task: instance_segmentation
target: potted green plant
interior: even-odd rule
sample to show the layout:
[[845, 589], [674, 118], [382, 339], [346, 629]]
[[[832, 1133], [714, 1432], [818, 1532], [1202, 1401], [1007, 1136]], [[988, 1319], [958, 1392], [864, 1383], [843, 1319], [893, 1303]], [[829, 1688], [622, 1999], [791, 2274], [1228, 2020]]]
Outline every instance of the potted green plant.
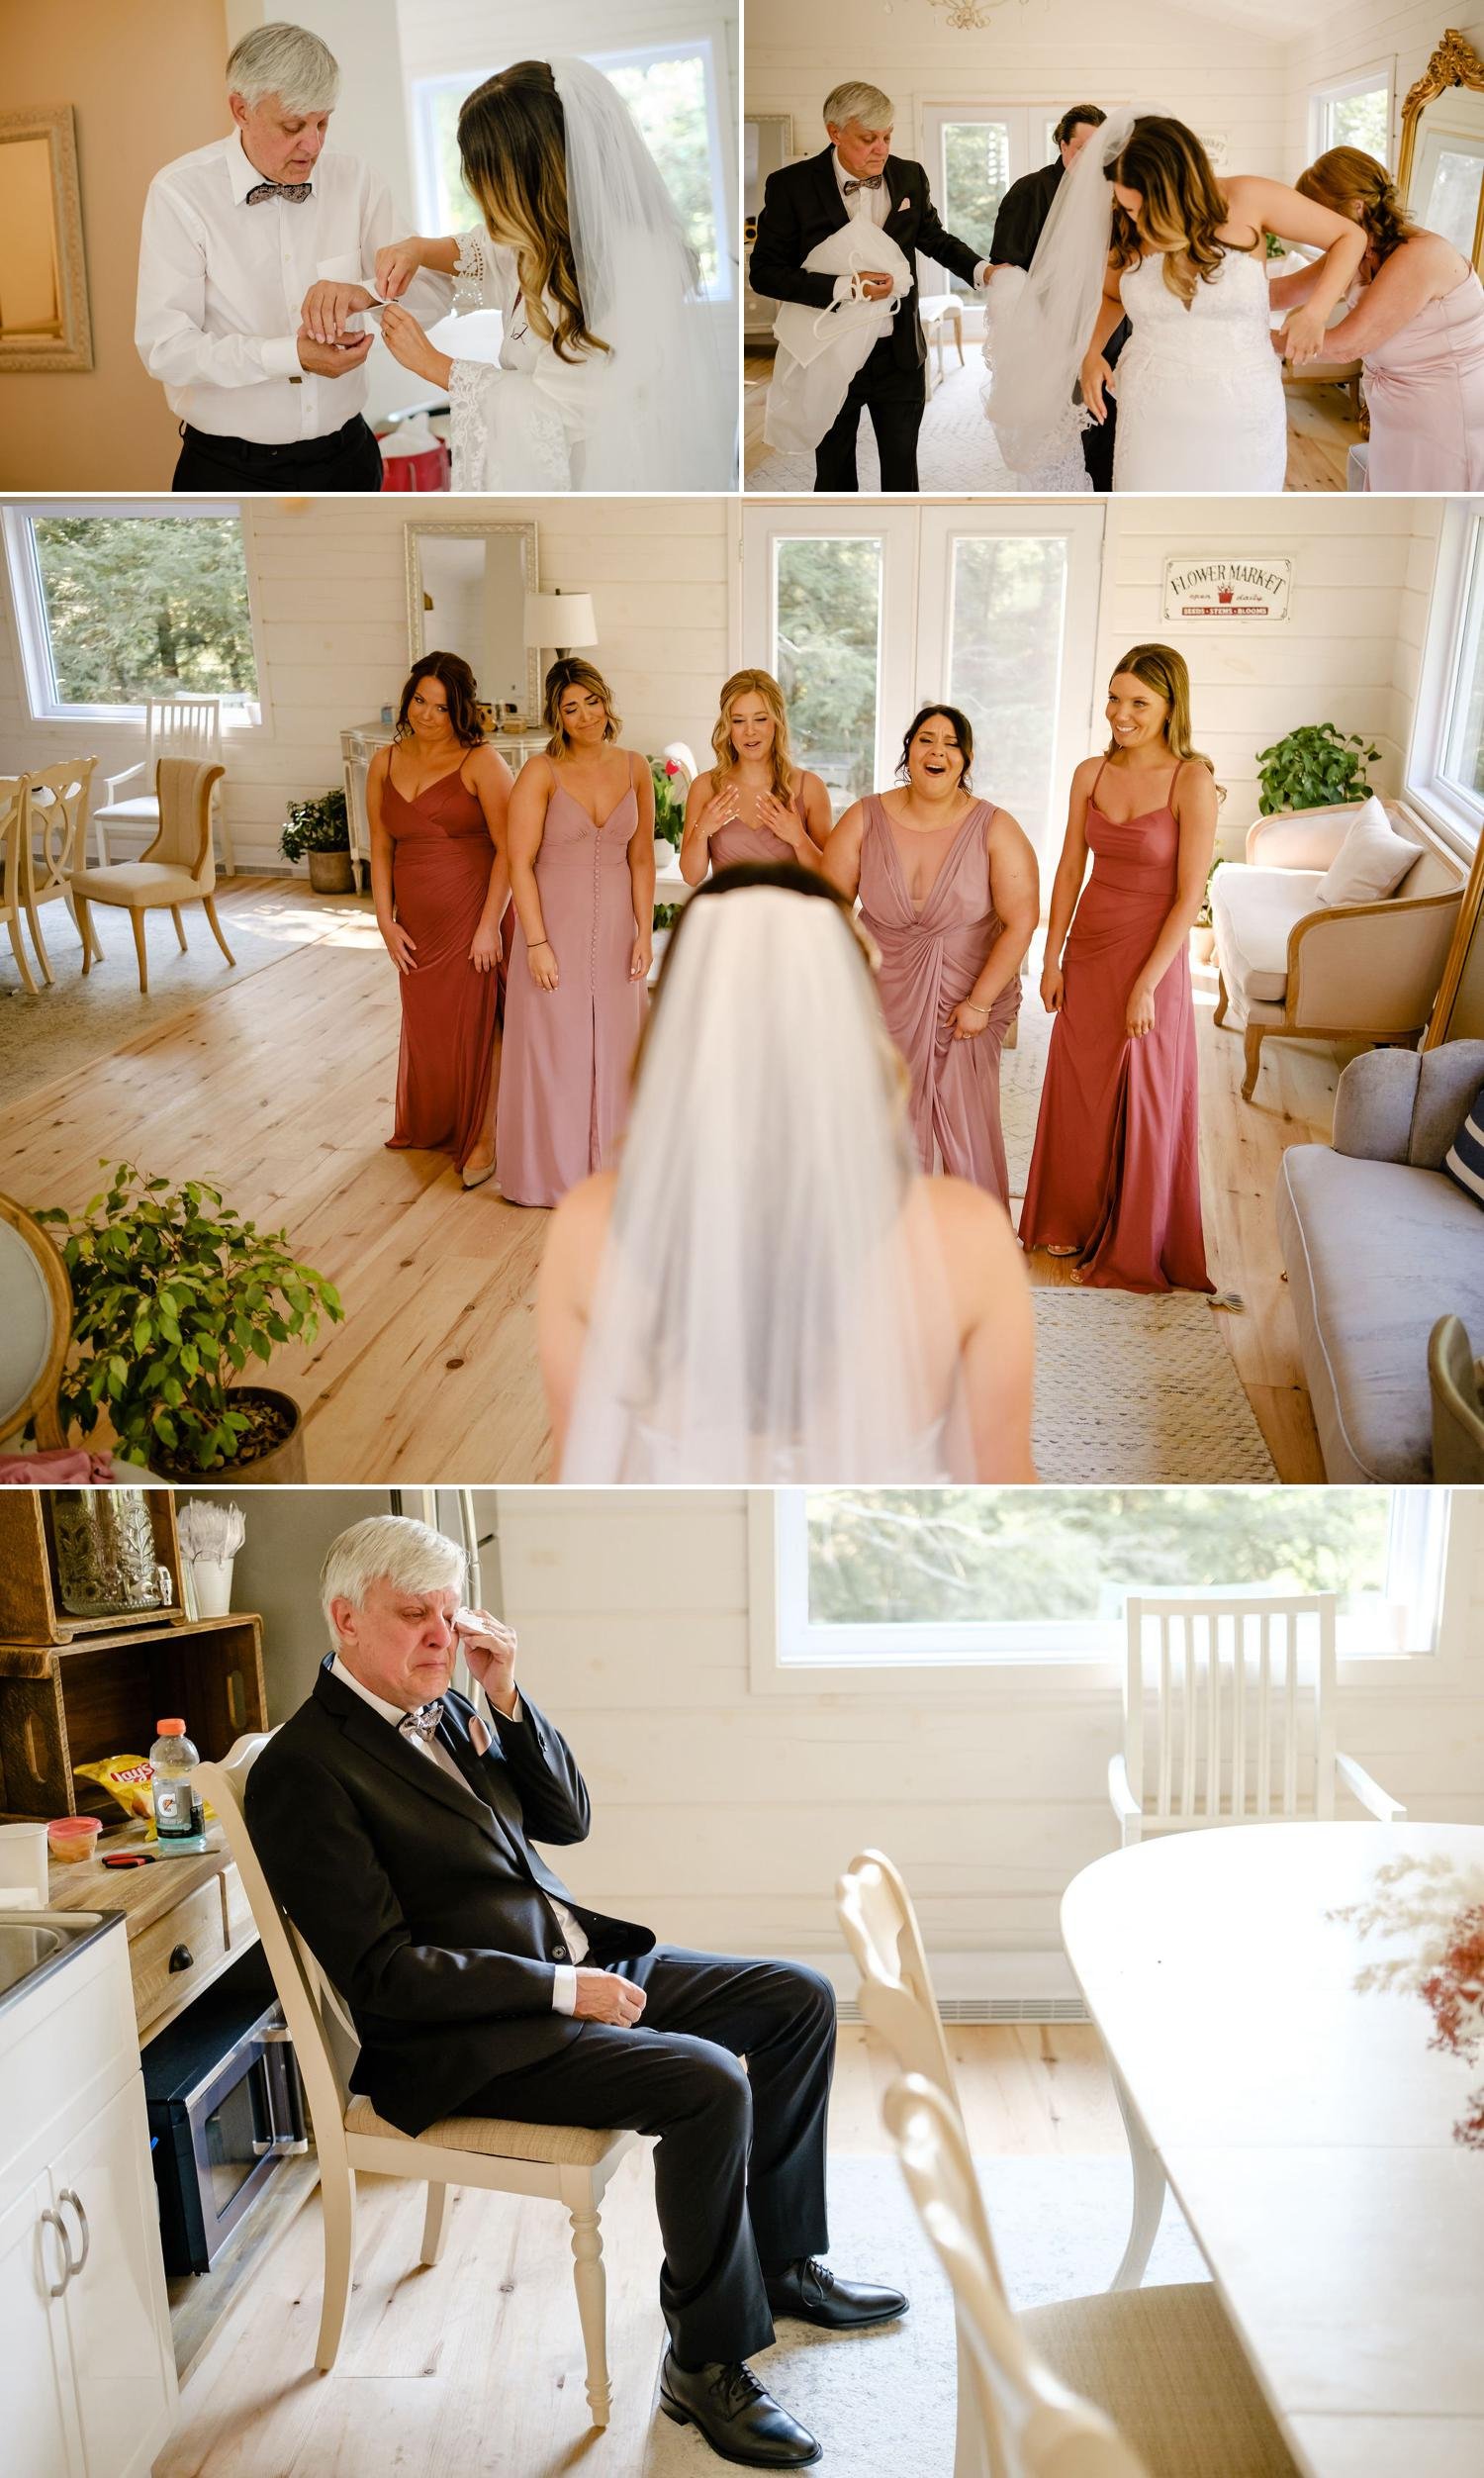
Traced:
[[1370, 790], [1365, 767], [1379, 758], [1380, 752], [1357, 733], [1341, 734], [1332, 722], [1296, 728], [1258, 755], [1259, 814], [1268, 815], [1282, 811], [1343, 804], [1366, 798]]
[[344, 1315], [338, 1292], [322, 1275], [292, 1258], [285, 1232], [265, 1233], [224, 1203], [220, 1191], [193, 1180], [178, 1188], [120, 1163], [111, 1169], [109, 1188], [75, 1216], [60, 1208], [41, 1208], [36, 1218], [66, 1228], [59, 1241], [74, 1299], [72, 1349], [58, 1394], [62, 1419], [89, 1436], [106, 1413], [123, 1459], [143, 1464], [164, 1479], [189, 1479], [207, 1474], [256, 1482], [305, 1480], [300, 1407], [283, 1391], [244, 1380], [251, 1362], [266, 1366], [280, 1344], [315, 1341], [322, 1316], [335, 1323]]
[[672, 756], [650, 760], [655, 799], [655, 856], [657, 869], [664, 869], [679, 849], [683, 838], [689, 779], [683, 766]]
[[302, 857], [308, 857], [312, 890], [320, 894], [342, 894], [354, 892], [355, 879], [350, 853], [346, 799], [343, 790], [332, 790], [315, 798], [289, 802], [286, 823], [280, 835], [280, 848], [287, 860], [296, 865]]

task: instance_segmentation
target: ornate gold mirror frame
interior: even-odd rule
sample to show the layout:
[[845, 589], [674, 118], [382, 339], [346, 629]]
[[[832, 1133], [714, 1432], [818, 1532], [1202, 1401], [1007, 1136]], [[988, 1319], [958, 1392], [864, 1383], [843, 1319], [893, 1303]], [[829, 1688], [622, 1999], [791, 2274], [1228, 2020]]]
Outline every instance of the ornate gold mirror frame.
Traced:
[[[46, 164], [27, 176], [25, 192], [32, 255], [26, 263], [32, 284], [50, 296], [51, 312], [40, 324], [26, 317], [9, 333], [4, 329], [6, 270], [0, 266], [0, 373], [87, 371], [93, 364], [73, 111], [71, 105], [0, 111], [0, 145], [46, 150]], [[44, 238], [38, 234], [35, 209], [39, 187], [49, 192], [50, 230]], [[12, 275], [21, 243], [15, 229], [6, 236]], [[37, 261], [38, 248], [50, 253], [50, 265]]]
[[[1430, 103], [1456, 86], [1484, 94], [1484, 62], [1458, 30], [1447, 30], [1425, 70], [1406, 96], [1401, 114], [1401, 140], [1396, 185], [1403, 201], [1410, 206], [1410, 189], [1423, 114]], [[1476, 269], [1484, 273], [1484, 183], [1482, 181], [1471, 254]]]

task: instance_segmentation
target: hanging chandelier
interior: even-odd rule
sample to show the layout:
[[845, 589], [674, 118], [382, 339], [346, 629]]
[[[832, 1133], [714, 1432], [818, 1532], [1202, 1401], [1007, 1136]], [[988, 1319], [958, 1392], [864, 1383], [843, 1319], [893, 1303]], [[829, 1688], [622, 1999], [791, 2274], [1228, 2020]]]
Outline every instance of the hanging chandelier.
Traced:
[[[1012, 4], [1012, 0], [929, 0], [929, 5], [943, 14], [946, 24], [952, 29], [963, 31], [983, 31], [990, 27], [994, 10]], [[1019, 5], [1026, 6], [1026, 0], [1017, 0]]]

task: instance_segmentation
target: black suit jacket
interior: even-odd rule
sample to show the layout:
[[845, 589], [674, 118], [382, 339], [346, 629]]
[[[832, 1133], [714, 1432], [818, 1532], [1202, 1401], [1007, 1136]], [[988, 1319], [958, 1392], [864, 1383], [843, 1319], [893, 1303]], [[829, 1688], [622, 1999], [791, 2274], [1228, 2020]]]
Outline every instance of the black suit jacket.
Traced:
[[[819, 241], [851, 221], [835, 174], [833, 145], [818, 155], [774, 172], [768, 179], [749, 264], [749, 281], [754, 291], [766, 297], [827, 309], [835, 300], [835, 277], [805, 270], [803, 261]], [[920, 364], [925, 357], [914, 254], [918, 251], [972, 283], [981, 253], [944, 231], [932, 202], [923, 165], [889, 155], [882, 172], [891, 205], [883, 229], [913, 264], [913, 283], [906, 301], [897, 311], [891, 330], [892, 358], [904, 367]]]
[[591, 1818], [585, 1783], [565, 1740], [522, 1693], [518, 1723], [494, 1712], [495, 1740], [483, 1758], [470, 1741], [468, 1699], [449, 1691], [440, 1733], [469, 1787], [456, 1782], [335, 1676], [326, 1657], [311, 1696], [269, 1742], [250, 1770], [244, 1809], [270, 1886], [351, 2012], [361, 2046], [351, 2085], [410, 2135], [456, 2110], [486, 2081], [559, 2052], [582, 2026], [552, 2008], [555, 1963], [570, 1959], [543, 1893], [560, 1897], [585, 1928], [593, 1966], [647, 1954], [656, 1942], [647, 1928], [593, 1911], [574, 1898], [531, 1846], [531, 1837], [562, 1846], [585, 1840]]
[[1006, 192], [997, 213], [990, 253], [995, 264], [1010, 264], [1028, 271], [1066, 171], [1059, 156], [1054, 162], [1016, 180]]

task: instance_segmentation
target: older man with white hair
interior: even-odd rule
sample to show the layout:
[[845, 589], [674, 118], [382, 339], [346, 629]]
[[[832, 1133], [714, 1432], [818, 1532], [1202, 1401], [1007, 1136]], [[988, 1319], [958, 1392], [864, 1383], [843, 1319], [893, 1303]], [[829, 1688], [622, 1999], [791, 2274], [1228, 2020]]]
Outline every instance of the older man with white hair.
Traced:
[[843, 406], [815, 447], [815, 491], [857, 491], [857, 437], [863, 409], [871, 418], [879, 449], [882, 490], [918, 489], [917, 442], [925, 402], [925, 342], [918, 310], [917, 253], [941, 264], [970, 284], [986, 283], [991, 264], [944, 230], [933, 203], [924, 166], [890, 152], [896, 107], [878, 86], [850, 79], [833, 88], [822, 109], [830, 143], [820, 153], [777, 170], [768, 180], [749, 264], [749, 282], [757, 294], [826, 312], [848, 301], [890, 302], [894, 288], [889, 271], [866, 265], [833, 275], [805, 264], [817, 245], [850, 223], [866, 227], [867, 259], [871, 228], [895, 243], [910, 271], [908, 286], [846, 393]]
[[[774, 2340], [774, 2316], [790, 2316], [835, 2333], [885, 2322], [907, 2310], [900, 2291], [847, 2280], [826, 2267], [825, 2150], [835, 2009], [829, 1982], [802, 1965], [657, 1947], [652, 1931], [580, 1902], [533, 1846], [578, 1844], [589, 1833], [589, 1794], [566, 1740], [515, 1684], [516, 1637], [495, 1617], [463, 1608], [464, 1554], [438, 1531], [400, 1516], [371, 1516], [332, 1542], [321, 1577], [331, 1645], [310, 1698], [268, 1742], [249, 1774], [246, 1817], [271, 1887], [350, 2010], [361, 2045], [351, 2079], [382, 2115], [411, 2136], [453, 2114], [637, 2131], [655, 2138], [655, 2195], [665, 2251], [659, 2292], [671, 2342], [661, 2374], [661, 2407], [730, 2460], [753, 2467], [799, 2468], [820, 2457], [816, 2440], [769, 2395], [745, 2361]], [[489, 1716], [449, 1683], [461, 1652]]]
[[[164, 167], [150, 183], [141, 232], [136, 337], [141, 357], [180, 420], [183, 445], [172, 483], [175, 491], [380, 491], [381, 450], [363, 415], [372, 331], [353, 333], [346, 322], [372, 298], [365, 275], [397, 230], [390, 193], [375, 170], [325, 143], [340, 79], [335, 57], [313, 32], [280, 22], [253, 30], [236, 45], [226, 66], [232, 133]], [[316, 327], [337, 334], [338, 341], [318, 340]], [[441, 305], [430, 293], [424, 308], [435, 318]]]

